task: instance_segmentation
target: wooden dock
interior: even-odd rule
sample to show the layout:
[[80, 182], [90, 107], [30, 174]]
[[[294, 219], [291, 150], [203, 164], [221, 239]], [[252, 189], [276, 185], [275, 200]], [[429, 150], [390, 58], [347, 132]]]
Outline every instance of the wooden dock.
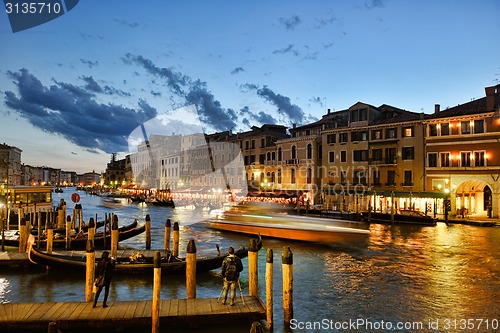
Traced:
[[[118, 330], [125, 328], [147, 328], [152, 326], [152, 301], [147, 299], [142, 301], [128, 301], [108, 302], [108, 307], [103, 309], [100, 301], [96, 308], [92, 308], [92, 302], [57, 302], [35, 303], [16, 303], [0, 304], [0, 331], [35, 330], [40, 332], [46, 331], [50, 322], [56, 322], [59, 330], [102, 329]], [[237, 298], [235, 306], [223, 305], [215, 298], [178, 299], [168, 300], [161, 300], [160, 311], [160, 327], [172, 326], [191, 327], [195, 324], [200, 327], [209, 324], [246, 321], [251, 322], [265, 319], [266, 315], [265, 308], [259, 298], [246, 296], [243, 303], [241, 297]]]
[[29, 263], [28, 257], [27, 253], [23, 252], [24, 253], [6, 251], [8, 252], [1, 252], [0, 250], [0, 266], [19, 266], [28, 265]]

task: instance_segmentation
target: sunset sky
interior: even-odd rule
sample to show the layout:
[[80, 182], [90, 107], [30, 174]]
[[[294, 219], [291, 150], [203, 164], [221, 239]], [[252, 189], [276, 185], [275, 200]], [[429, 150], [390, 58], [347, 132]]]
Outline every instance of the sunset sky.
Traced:
[[305, 124], [321, 118], [326, 109], [343, 110], [360, 101], [376, 106], [387, 104], [410, 111], [432, 113], [436, 103], [443, 109], [484, 96], [484, 87], [497, 84], [500, 77], [500, 0], [413, 1], [379, 0], [329, 1], [122, 1], [82, 0], [70, 11], [54, 20], [30, 29], [13, 33], [4, 7], [0, 14], [0, 114], [0, 142], [21, 148], [23, 163], [35, 166], [48, 166], [76, 172], [103, 171], [113, 152], [122, 158], [129, 151], [127, 137], [140, 125], [158, 116], [173, 117], [178, 124], [193, 123], [193, 115], [186, 113], [169, 114], [173, 109], [194, 104], [205, 132], [229, 130], [236, 132], [266, 123]]

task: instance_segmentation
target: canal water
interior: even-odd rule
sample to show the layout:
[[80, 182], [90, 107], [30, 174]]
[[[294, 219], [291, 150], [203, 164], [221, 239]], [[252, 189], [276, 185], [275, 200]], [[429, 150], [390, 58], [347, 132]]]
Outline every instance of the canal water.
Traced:
[[[272, 248], [274, 252], [274, 312], [275, 332], [500, 332], [500, 228], [459, 225], [447, 225], [440, 223], [435, 227], [400, 225], [371, 225], [369, 242], [342, 248], [317, 244], [271, 239], [264, 239], [264, 249], [259, 252], [259, 292], [265, 301], [265, 249]], [[216, 254], [216, 243], [222, 248], [248, 246], [249, 238], [243, 235], [212, 230], [199, 221], [209, 217], [209, 213], [183, 208], [151, 207], [126, 203], [122, 208], [110, 209], [100, 206], [101, 198], [80, 192], [85, 222], [96, 215], [100, 221], [106, 212], [118, 215], [120, 225], [128, 224], [135, 218], [144, 223], [146, 214], [150, 214], [152, 227], [152, 248], [162, 248], [165, 222], [167, 218], [180, 223], [180, 248], [183, 253], [189, 240], [195, 239], [198, 256]], [[63, 274], [53, 271], [47, 273], [36, 269], [2, 269], [0, 276], [0, 303], [19, 302], [84, 301], [84, 277], [67, 272]], [[143, 300], [152, 298], [152, 276], [114, 276], [109, 301]], [[284, 246], [291, 248], [294, 258], [294, 286], [293, 295], [294, 317], [291, 327], [284, 327], [281, 291], [281, 253]], [[218, 270], [197, 276], [197, 297], [218, 297], [223, 285]], [[178, 276], [164, 276], [162, 280], [161, 299], [185, 298], [185, 278]], [[185, 328], [184, 332], [250, 332], [250, 324], [242, 323], [238, 325]], [[145, 249], [145, 235], [140, 235], [119, 245], [132, 248]], [[63, 193], [54, 195], [54, 203], [64, 198], [71, 213], [74, 205], [70, 200], [73, 189], [68, 189]], [[246, 269], [242, 275], [243, 293], [248, 294]], [[242, 261], [247, 268], [247, 258]], [[162, 331], [171, 331], [162, 327]]]

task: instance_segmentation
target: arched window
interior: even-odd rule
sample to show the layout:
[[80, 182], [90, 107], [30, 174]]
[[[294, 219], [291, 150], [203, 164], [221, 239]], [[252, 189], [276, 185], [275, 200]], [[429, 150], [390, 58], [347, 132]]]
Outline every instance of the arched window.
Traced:
[[282, 148], [280, 148], [282, 147], [278, 148], [278, 161], [282, 161]]
[[313, 145], [309, 144], [307, 146], [307, 157], [305, 158], [309, 159], [312, 159], [312, 146]]
[[296, 151], [296, 147], [294, 146], [292, 146], [291, 153], [291, 159], [296, 159], [296, 154], [297, 156]]

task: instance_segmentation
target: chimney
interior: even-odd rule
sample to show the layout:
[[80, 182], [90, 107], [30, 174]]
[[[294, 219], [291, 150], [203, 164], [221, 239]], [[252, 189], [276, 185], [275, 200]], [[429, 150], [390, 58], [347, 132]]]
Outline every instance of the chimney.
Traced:
[[331, 113], [331, 109], [327, 109], [327, 114], [330, 114]]
[[440, 104], [435, 104], [434, 113], [436, 114], [440, 112]]
[[487, 87], [485, 88], [486, 98], [486, 111], [493, 111], [495, 108], [495, 96], [498, 92], [499, 85], [495, 86]]
[[295, 129], [296, 127], [296, 123], [292, 123], [292, 128]]

